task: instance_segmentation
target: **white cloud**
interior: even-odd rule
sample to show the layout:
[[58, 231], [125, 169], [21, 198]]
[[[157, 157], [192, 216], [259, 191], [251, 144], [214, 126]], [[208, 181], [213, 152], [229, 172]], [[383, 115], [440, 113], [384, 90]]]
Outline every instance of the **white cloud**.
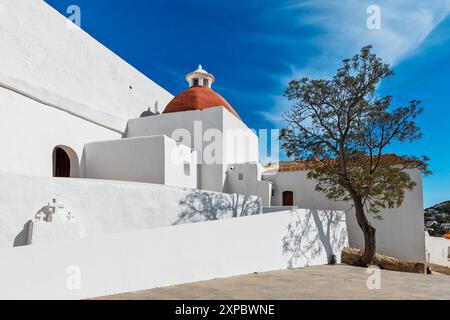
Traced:
[[[320, 53], [300, 64], [294, 60], [290, 62], [292, 72], [281, 79], [283, 87], [288, 80], [304, 76], [313, 77], [326, 77], [332, 75], [343, 58], [349, 57], [358, 52], [361, 47], [373, 43], [375, 52], [387, 63], [394, 65], [410, 55], [418, 48], [431, 33], [450, 13], [450, 0], [383, 0], [379, 1], [361, 0], [347, 0], [343, 1], [329, 0], [320, 0], [316, 1], [290, 1], [277, 8], [280, 14], [290, 23], [293, 28], [312, 28], [315, 36], [307, 41]], [[367, 8], [371, 5], [377, 5], [381, 10], [381, 30], [370, 30], [367, 26]], [[286, 108], [286, 101], [282, 99], [275, 99], [276, 108], [265, 114], [279, 113]], [[277, 118], [272, 116], [266, 118], [275, 122]], [[293, 41], [288, 45], [294, 45]]]
[[[383, 0], [379, 1], [367, 0], [347, 0], [343, 1], [328, 0], [304, 1], [295, 6], [291, 4], [281, 9], [300, 25], [308, 25], [316, 27], [323, 31], [315, 40], [315, 44], [321, 48], [325, 54], [330, 54], [334, 56], [342, 56], [357, 51], [360, 47], [369, 43], [373, 44], [379, 55], [389, 63], [394, 64], [407, 55], [421, 44], [440, 22], [446, 18], [450, 11], [450, 0]], [[366, 11], [370, 5], [377, 5], [381, 10], [381, 17], [382, 23], [381, 30], [368, 30], [366, 21], [369, 16]], [[299, 19], [295, 19], [296, 14], [300, 14]], [[300, 13], [307, 10], [307, 14]]]

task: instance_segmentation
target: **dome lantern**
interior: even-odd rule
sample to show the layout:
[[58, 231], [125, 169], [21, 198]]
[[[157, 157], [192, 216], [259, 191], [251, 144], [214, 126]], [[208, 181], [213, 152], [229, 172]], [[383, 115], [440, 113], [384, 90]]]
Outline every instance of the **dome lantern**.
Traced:
[[191, 72], [186, 75], [186, 80], [189, 84], [189, 87], [201, 86], [205, 86], [206, 87], [211, 88], [212, 83], [214, 83], [215, 79], [215, 77], [211, 74], [204, 70], [203, 71], [202, 65], [199, 65], [197, 70]]

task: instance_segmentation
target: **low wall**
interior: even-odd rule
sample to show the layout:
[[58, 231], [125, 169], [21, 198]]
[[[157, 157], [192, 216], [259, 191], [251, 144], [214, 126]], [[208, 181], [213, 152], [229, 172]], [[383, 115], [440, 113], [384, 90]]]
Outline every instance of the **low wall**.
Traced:
[[182, 225], [124, 233], [112, 234], [73, 241], [60, 242], [0, 250], [0, 299], [78, 299], [153, 288], [224, 277], [296, 267], [327, 264], [332, 254], [336, 255], [339, 263], [341, 249], [348, 245], [344, 212], [334, 211], [297, 210], [293, 211]]
[[[78, 238], [97, 236], [112, 233], [124, 232], [211, 220], [258, 214], [263, 212], [260, 198], [231, 194], [227, 194], [172, 187], [154, 184], [100, 180], [51, 178], [8, 174], [0, 174], [0, 248], [26, 245], [30, 243], [30, 233], [32, 236], [31, 243], [68, 240]], [[54, 215], [51, 210], [57, 211]]]
[[444, 238], [427, 236], [425, 237], [426, 245], [426, 254], [427, 262], [439, 265], [444, 266], [450, 267], [450, 240]]
[[263, 213], [270, 213], [282, 211], [287, 211], [292, 210], [297, 208], [293, 206], [272, 206], [270, 207], [263, 207]]

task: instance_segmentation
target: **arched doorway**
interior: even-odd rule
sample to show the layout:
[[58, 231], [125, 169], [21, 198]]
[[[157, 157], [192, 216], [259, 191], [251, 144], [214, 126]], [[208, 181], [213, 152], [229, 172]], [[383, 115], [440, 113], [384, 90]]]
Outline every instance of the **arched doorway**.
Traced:
[[53, 176], [56, 177], [70, 177], [70, 170], [71, 168], [70, 163], [70, 159], [68, 155], [62, 148], [58, 147], [57, 146], [54, 150], [54, 161]]
[[291, 191], [285, 191], [282, 193], [283, 201], [283, 206], [293, 206], [294, 199], [293, 198], [293, 192]]
[[78, 157], [74, 151], [70, 147], [64, 146], [58, 146], [54, 148], [53, 155], [53, 176], [56, 177], [68, 178], [71, 177], [79, 177], [79, 168]]

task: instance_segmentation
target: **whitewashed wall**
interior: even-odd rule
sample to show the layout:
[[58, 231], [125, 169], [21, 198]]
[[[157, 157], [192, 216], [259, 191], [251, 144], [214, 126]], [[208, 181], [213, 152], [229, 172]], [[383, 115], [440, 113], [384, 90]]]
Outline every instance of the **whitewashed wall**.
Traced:
[[[65, 25], [68, 20], [41, 0], [1, 0], [0, 5], [0, 147], [5, 151], [0, 158], [0, 171], [43, 176], [52, 176], [52, 156], [54, 147], [62, 145], [72, 149], [77, 159], [81, 159], [84, 144], [93, 141], [116, 139], [120, 137], [126, 126], [126, 122], [129, 118], [138, 116], [158, 99], [162, 109], [173, 96], [144, 76], [80, 29], [71, 30]], [[74, 161], [73, 166], [79, 165]]]
[[172, 95], [136, 70], [79, 28], [73, 29], [67, 28], [67, 19], [41, 0], [1, 0], [0, 5], [0, 85], [66, 111], [86, 118], [102, 125], [123, 131], [129, 118], [137, 117], [154, 104], [155, 100], [159, 100], [161, 109], [171, 100]]
[[227, 109], [223, 108], [223, 130], [224, 134], [223, 149], [224, 164], [259, 162], [259, 141], [255, 132], [249, 129], [245, 123], [230, 113]]
[[[155, 184], [101, 180], [52, 178], [4, 174], [0, 174], [0, 192], [2, 201], [0, 201], [0, 248], [27, 245], [30, 223], [28, 222], [42, 213], [49, 213], [48, 203], [58, 194], [58, 202], [63, 204], [62, 216], [69, 213], [74, 217], [69, 226], [61, 226], [60, 220], [55, 216], [52, 223], [38, 222], [45, 225], [33, 230], [33, 243], [85, 237], [188, 223], [262, 213], [262, 205], [259, 198], [171, 187]], [[66, 229], [71, 232], [61, 232]]]
[[6, 89], [0, 88], [0, 146], [3, 150], [0, 159], [0, 171], [43, 176], [53, 176], [53, 151], [56, 146], [62, 145], [70, 147], [76, 154], [78, 159], [73, 162], [72, 166], [79, 166], [78, 162], [81, 158], [84, 144], [91, 141], [99, 140], [118, 139], [120, 134], [94, 124], [59, 110], [47, 106]]
[[101, 179], [154, 183], [197, 189], [197, 172], [196, 151], [192, 152], [190, 148], [182, 144], [178, 145], [175, 141], [164, 135], [157, 136], [130, 138], [116, 140], [95, 142], [87, 144], [85, 147], [82, 159], [82, 177], [93, 179]]
[[[271, 204], [272, 183], [268, 181], [262, 181], [262, 175], [263, 167], [259, 162], [257, 163], [250, 163], [229, 165], [226, 174], [226, 180], [227, 192], [249, 195], [255, 195], [261, 197], [263, 205], [268, 208]], [[239, 180], [241, 176], [242, 180]]]
[[[199, 188], [206, 190], [222, 192], [226, 191], [226, 172], [228, 164], [250, 162], [255, 162], [259, 160], [257, 136], [241, 121], [223, 107], [215, 107], [200, 111], [189, 111], [165, 114], [129, 120], [125, 136], [133, 137], [157, 135], [164, 134], [179, 141], [178, 137], [183, 136], [182, 144], [194, 148], [198, 153], [198, 159], [204, 159], [199, 169]], [[212, 154], [217, 163], [207, 162], [206, 157]]]
[[[424, 216], [423, 215], [423, 200], [422, 177], [418, 170], [410, 170], [408, 172], [417, 185], [413, 191], [407, 192], [405, 200], [403, 204], [400, 208], [383, 210], [382, 215], [384, 220], [378, 221], [370, 218], [371, 222], [377, 230], [377, 250], [381, 253], [403, 259], [420, 262], [425, 262]], [[350, 245], [354, 247], [360, 248], [364, 247], [363, 235], [357, 223], [353, 209], [351, 209], [351, 204], [338, 201], [331, 201], [326, 198], [323, 193], [315, 192], [315, 182], [311, 180], [307, 179], [307, 171], [291, 171], [287, 172], [280, 172], [276, 174], [264, 174], [262, 179], [273, 182], [274, 194], [272, 201], [273, 206], [282, 206], [282, 195], [283, 191], [294, 191], [294, 204], [301, 208], [307, 208], [341, 210], [346, 211]]]
[[[73, 241], [0, 250], [0, 299], [75, 299], [93, 297], [212, 279], [266, 271], [325, 264], [329, 262], [331, 255], [336, 255], [339, 263], [342, 248], [347, 245], [345, 220], [343, 212], [334, 212], [299, 210], [295, 212], [287, 212], [184, 225], [108, 235]], [[78, 291], [68, 289], [67, 283], [70, 288], [76, 288], [77, 283], [81, 284]]]
[[432, 237], [426, 234], [425, 238], [426, 244], [426, 256], [427, 262], [439, 265], [444, 266], [450, 267], [450, 240], [444, 238], [436, 237]]

